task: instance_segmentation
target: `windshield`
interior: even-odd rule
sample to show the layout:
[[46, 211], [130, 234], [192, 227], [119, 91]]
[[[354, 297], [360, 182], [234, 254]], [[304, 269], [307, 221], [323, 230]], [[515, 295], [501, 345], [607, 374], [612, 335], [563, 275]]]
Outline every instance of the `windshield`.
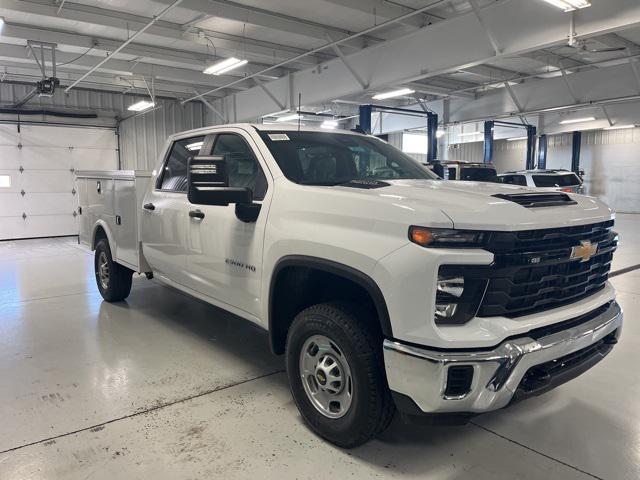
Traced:
[[477, 167], [465, 167], [461, 169], [460, 180], [467, 181], [491, 182], [495, 182], [499, 183], [500, 179], [497, 177], [497, 173], [495, 169], [491, 168]]
[[544, 175], [533, 175], [532, 177], [536, 186], [539, 187], [561, 187], [578, 186], [582, 184], [580, 180], [575, 174], [571, 174], [551, 175], [548, 174]]
[[371, 137], [329, 132], [304, 132], [286, 131], [278, 132], [258, 132], [286, 177], [293, 182], [310, 185], [336, 185], [350, 182], [354, 180], [438, 179], [437, 175], [429, 171], [415, 160], [380, 140]]

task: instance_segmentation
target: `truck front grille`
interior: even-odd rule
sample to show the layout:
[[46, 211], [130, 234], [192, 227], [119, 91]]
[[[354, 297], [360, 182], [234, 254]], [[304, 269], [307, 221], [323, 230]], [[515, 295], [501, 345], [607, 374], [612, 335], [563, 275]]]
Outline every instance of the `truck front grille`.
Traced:
[[[617, 235], [611, 231], [613, 221], [582, 226], [517, 232], [492, 232], [487, 248], [495, 254], [495, 264], [487, 270], [488, 285], [477, 316], [485, 317], [494, 316], [518, 317], [569, 304], [591, 295], [604, 288], [609, 274], [613, 253], [617, 246]], [[589, 243], [597, 246], [597, 251], [589, 258], [572, 258], [573, 249]]]

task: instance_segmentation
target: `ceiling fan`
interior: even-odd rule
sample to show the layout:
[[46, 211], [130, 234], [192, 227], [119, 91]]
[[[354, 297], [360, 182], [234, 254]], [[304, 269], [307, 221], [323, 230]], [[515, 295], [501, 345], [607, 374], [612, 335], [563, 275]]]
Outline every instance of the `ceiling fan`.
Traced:
[[619, 47], [595, 48], [590, 48], [590, 43], [594, 43], [587, 40], [579, 39], [574, 39], [574, 41], [567, 44], [567, 47], [574, 49], [578, 55], [592, 54], [597, 53], [606, 53], [624, 51], [627, 49], [623, 46]]

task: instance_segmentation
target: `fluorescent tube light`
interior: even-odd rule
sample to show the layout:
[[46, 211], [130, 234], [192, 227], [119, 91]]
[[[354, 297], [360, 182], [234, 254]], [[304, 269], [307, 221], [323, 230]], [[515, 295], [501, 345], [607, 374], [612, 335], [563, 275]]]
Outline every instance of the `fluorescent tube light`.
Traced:
[[248, 60], [242, 60], [232, 57], [211, 65], [202, 72], [206, 74], [218, 75], [222, 74], [239, 67], [244, 65], [248, 63]]
[[201, 148], [203, 144], [203, 141], [199, 141], [201, 142], [190, 143], [192, 144], [187, 144], [185, 148], [190, 151], [199, 151]]
[[594, 117], [583, 117], [585, 118], [581, 118], [569, 119], [561, 121], [560, 124], [563, 125], [570, 124], [587, 122], [596, 120], [596, 118]]
[[293, 115], [289, 115], [282, 117], [277, 118], [277, 121], [280, 122], [285, 122], [295, 120], [297, 120], [302, 117], [298, 114], [291, 114]]
[[546, 2], [557, 7], [566, 12], [568, 12], [579, 9], [590, 7], [591, 3], [587, 0], [543, 0]]
[[506, 140], [510, 142], [513, 141], [527, 140], [529, 138], [526, 136], [522, 136], [524, 137], [519, 137], [507, 138]]
[[338, 121], [334, 120], [326, 120], [321, 124], [321, 128], [332, 129], [334, 129], [338, 127]]
[[416, 91], [408, 88], [398, 90], [392, 91], [377, 94], [372, 97], [375, 100], [383, 100], [414, 93]]
[[134, 111], [138, 112], [146, 110], [155, 106], [155, 103], [151, 101], [143, 100], [129, 106], [128, 109], [130, 111]]
[[634, 128], [637, 126], [632, 124], [630, 125], [615, 125], [604, 128], [604, 130], [609, 130], [628, 129]]

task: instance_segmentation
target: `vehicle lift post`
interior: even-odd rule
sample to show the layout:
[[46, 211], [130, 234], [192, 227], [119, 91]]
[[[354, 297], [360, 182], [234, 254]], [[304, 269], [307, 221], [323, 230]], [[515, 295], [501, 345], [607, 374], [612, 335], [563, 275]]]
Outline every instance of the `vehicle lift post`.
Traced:
[[572, 165], [571, 170], [578, 176], [580, 172], [580, 162], [581, 146], [582, 132], [578, 131], [572, 132]]
[[527, 134], [526, 169], [533, 169], [535, 166], [535, 157], [537, 128], [532, 125], [524, 125], [516, 123], [503, 121], [485, 121], [484, 126], [484, 163], [488, 164], [492, 162], [494, 150], [494, 133], [495, 125], [498, 125], [511, 128], [526, 128]]
[[526, 169], [531, 170], [535, 168], [535, 152], [536, 142], [537, 128], [532, 125], [526, 125], [527, 133], [527, 142], [526, 165]]
[[546, 169], [548, 141], [548, 138], [546, 134], [542, 134], [544, 135], [540, 135], [538, 145], [538, 163], [537, 168], [542, 170]]
[[492, 163], [494, 147], [494, 131], [495, 121], [485, 121], [484, 126], [484, 156], [483, 160], [486, 165]]
[[435, 113], [396, 107], [389, 107], [381, 105], [369, 104], [359, 106], [359, 118], [358, 129], [368, 134], [372, 133], [372, 115], [373, 111], [387, 112], [396, 113], [409, 116], [427, 117], [427, 140], [428, 144], [427, 155], [427, 162], [435, 162], [437, 158], [437, 132], [439, 116]]

